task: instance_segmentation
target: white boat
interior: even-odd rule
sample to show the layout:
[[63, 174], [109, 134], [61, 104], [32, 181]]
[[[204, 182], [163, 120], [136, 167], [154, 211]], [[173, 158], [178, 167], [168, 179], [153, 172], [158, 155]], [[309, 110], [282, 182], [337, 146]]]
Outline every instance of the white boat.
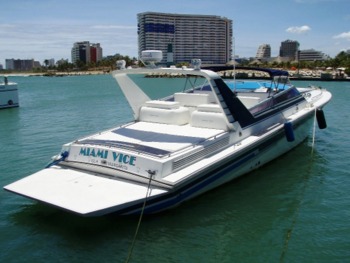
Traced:
[[[121, 214], [155, 213], [171, 208], [249, 172], [280, 156], [299, 144], [308, 136], [316, 115], [320, 128], [325, 128], [326, 124], [321, 109], [331, 98], [331, 94], [326, 90], [314, 87], [299, 89], [287, 83], [278, 83], [272, 82], [271, 86], [261, 86], [255, 89], [239, 91], [229, 87], [221, 77], [213, 71], [200, 69], [197, 60], [194, 68], [145, 68], [116, 70], [112, 73], [134, 112], [134, 121], [63, 145], [61, 152], [47, 168], [4, 187], [5, 190], [85, 216], [96, 216], [110, 213]], [[141, 83], [147, 79], [151, 82], [159, 79], [165, 86], [155, 86], [158, 94], [174, 86], [174, 76], [180, 77], [189, 87], [181, 86], [181, 90], [161, 99], [151, 99], [145, 90], [140, 89]]]
[[0, 85], [0, 109], [6, 108], [17, 107], [19, 106], [18, 92], [17, 83], [11, 82], [9, 82], [7, 77], [5, 75], [4, 80], [4, 82], [1, 82]]

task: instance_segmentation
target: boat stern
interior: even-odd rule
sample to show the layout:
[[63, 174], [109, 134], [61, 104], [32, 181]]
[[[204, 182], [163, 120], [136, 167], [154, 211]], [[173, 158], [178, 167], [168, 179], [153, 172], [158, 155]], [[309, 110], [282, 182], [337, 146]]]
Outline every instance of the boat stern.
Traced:
[[148, 198], [149, 200], [157, 196], [164, 194], [167, 190], [139, 183], [132, 183], [122, 179], [102, 177], [95, 174], [59, 166], [54, 166], [42, 170], [27, 177], [5, 186], [4, 189], [14, 193], [70, 211], [83, 216], [99, 216], [115, 212], [117, 213], [130, 207], [136, 205], [140, 206], [144, 201], [148, 192]]

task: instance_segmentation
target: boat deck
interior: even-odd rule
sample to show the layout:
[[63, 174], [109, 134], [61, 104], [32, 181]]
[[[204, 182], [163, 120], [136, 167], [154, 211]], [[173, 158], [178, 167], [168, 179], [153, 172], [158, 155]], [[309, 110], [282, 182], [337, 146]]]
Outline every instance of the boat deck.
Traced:
[[160, 158], [202, 143], [221, 135], [228, 133], [228, 132], [222, 130], [214, 129], [193, 127], [189, 125], [176, 125], [156, 123], [140, 122], [136, 122], [131, 124], [107, 131], [106, 132], [91, 136], [75, 142], [79, 144], [95, 145], [120, 148], [158, 157]]

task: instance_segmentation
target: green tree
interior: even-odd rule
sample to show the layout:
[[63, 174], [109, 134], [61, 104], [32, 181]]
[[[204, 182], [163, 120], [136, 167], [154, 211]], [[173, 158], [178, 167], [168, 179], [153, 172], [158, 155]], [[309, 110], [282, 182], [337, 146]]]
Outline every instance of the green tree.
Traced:
[[63, 63], [62, 63], [57, 66], [57, 70], [60, 71], [62, 71], [63, 72], [72, 70], [74, 67], [75, 66], [71, 63], [65, 62]]
[[49, 60], [47, 59], [45, 59], [44, 62], [45, 67], [47, 68], [49, 64]]

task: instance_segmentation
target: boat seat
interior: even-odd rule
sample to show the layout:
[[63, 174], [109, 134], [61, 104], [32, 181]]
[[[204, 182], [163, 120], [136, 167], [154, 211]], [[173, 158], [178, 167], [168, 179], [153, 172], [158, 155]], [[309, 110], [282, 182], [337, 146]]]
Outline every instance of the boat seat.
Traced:
[[208, 103], [216, 103], [215, 96], [214, 98], [214, 93], [210, 90], [194, 90], [194, 94], [207, 94], [208, 96]]
[[145, 106], [153, 108], [168, 109], [176, 109], [180, 107], [180, 104], [178, 102], [172, 101], [171, 101], [154, 100], [150, 101], [147, 101], [145, 104]]
[[198, 105], [197, 110], [193, 111], [191, 116], [190, 125], [194, 127], [206, 128], [223, 130], [227, 131], [228, 129], [227, 121], [226, 117], [222, 112], [222, 110], [219, 105], [211, 104], [201, 104], [203, 105]]
[[202, 105], [198, 105], [197, 110], [203, 112], [212, 112], [221, 113], [222, 111], [221, 107], [217, 104], [200, 104]]
[[209, 94], [201, 93], [176, 93], [175, 92], [174, 97], [175, 102], [179, 102], [181, 106], [190, 107], [197, 107], [197, 106], [202, 104], [206, 104], [210, 103], [209, 100]]
[[144, 106], [141, 107], [140, 112], [139, 120], [141, 121], [148, 122], [168, 124], [179, 125], [184, 125], [188, 123], [190, 118], [190, 113], [188, 109], [184, 107], [180, 106], [179, 102], [169, 101], [160, 101], [154, 100], [156, 101], [150, 101], [146, 102]]

